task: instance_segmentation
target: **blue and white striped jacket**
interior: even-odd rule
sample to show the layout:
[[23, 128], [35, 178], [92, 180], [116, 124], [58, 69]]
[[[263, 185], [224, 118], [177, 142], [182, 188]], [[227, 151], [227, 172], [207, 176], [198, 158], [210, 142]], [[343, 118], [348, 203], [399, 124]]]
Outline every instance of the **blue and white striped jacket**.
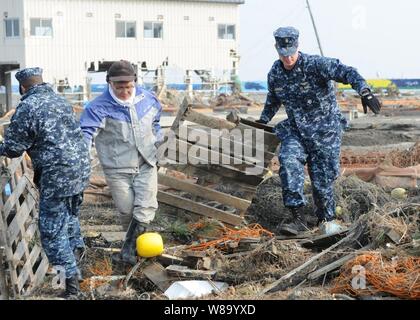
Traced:
[[90, 102], [86, 107], [81, 117], [81, 127], [90, 146], [95, 136], [95, 144], [99, 159], [104, 170], [107, 171], [131, 173], [138, 172], [139, 165], [141, 156], [149, 165], [156, 166], [157, 156], [156, 142], [163, 141], [163, 134], [159, 123], [162, 110], [161, 104], [153, 94], [137, 85], [135, 99], [133, 105], [129, 106], [123, 106], [115, 101], [112, 97], [107, 88], [102, 95]]

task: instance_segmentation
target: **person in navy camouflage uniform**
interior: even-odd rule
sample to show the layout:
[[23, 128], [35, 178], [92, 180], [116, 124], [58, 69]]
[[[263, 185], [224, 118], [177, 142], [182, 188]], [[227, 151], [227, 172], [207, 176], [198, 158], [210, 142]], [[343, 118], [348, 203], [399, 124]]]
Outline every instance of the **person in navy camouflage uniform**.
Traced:
[[340, 150], [342, 134], [347, 125], [347, 121], [341, 114], [336, 98], [334, 81], [350, 85], [361, 95], [365, 114], [368, 107], [375, 113], [379, 113], [381, 106], [377, 98], [373, 96], [368, 85], [355, 68], [344, 65], [337, 59], [305, 54], [298, 51], [299, 31], [292, 27], [286, 27], [275, 30], [274, 35], [276, 42], [275, 46], [279, 54], [280, 59], [276, 61], [268, 75], [268, 94], [264, 109], [258, 122], [266, 124], [274, 117], [282, 104], [286, 108], [287, 119], [279, 123], [275, 128], [275, 132], [281, 141], [279, 158], [281, 165], [280, 174], [284, 204], [291, 210], [294, 220], [284, 230], [293, 229], [298, 232], [307, 229], [306, 222], [302, 214], [302, 208], [306, 204], [303, 192], [304, 180], [304, 166], [307, 164], [312, 186], [316, 214], [323, 230], [337, 230], [338, 225], [332, 222], [335, 218], [335, 203], [333, 195], [333, 188], [334, 182], [339, 175], [340, 161]]
[[34, 172], [34, 182], [40, 191], [39, 218], [39, 227], [42, 245], [51, 264], [65, 269], [66, 277], [66, 297], [79, 293], [78, 272], [76, 257], [84, 248], [84, 243], [81, 235], [78, 215], [83, 196], [83, 192], [87, 185], [90, 173], [90, 166], [87, 145], [71, 105], [55, 93], [51, 87], [42, 81], [42, 68], [27, 68], [16, 73], [16, 78], [19, 82], [22, 97], [5, 135], [5, 140], [0, 145], [0, 155], [12, 158], [21, 156], [25, 151], [31, 156]]

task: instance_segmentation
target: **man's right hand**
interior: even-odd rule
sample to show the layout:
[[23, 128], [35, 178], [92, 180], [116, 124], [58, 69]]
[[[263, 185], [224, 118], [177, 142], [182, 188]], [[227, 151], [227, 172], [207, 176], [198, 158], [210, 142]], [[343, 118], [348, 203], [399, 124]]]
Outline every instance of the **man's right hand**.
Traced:
[[380, 101], [373, 95], [369, 89], [365, 89], [361, 94], [362, 98], [362, 104], [364, 109], [364, 113], [366, 114], [369, 106], [369, 110], [370, 108], [374, 114], [379, 114], [382, 106], [381, 105]]

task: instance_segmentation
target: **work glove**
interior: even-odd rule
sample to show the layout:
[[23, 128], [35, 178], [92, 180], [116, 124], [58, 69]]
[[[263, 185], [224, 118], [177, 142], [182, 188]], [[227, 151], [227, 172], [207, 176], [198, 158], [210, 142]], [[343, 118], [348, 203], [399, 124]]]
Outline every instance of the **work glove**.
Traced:
[[269, 122], [260, 119], [255, 121], [257, 123], [263, 124], [267, 124]]
[[370, 89], [364, 89], [361, 93], [361, 98], [364, 111], [365, 115], [366, 114], [368, 110], [367, 111], [368, 106], [372, 111], [373, 113], [378, 114], [379, 114], [382, 106], [381, 105], [380, 101], [371, 93]]

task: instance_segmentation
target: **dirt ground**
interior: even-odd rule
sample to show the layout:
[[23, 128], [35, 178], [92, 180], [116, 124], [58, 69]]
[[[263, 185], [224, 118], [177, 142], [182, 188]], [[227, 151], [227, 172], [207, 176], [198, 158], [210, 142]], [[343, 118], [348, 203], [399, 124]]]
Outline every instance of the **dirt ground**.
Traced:
[[[131, 270], [122, 268], [112, 261], [112, 250], [121, 248], [124, 229], [118, 224], [118, 213], [111, 200], [106, 198], [99, 203], [84, 203], [80, 216], [83, 233], [86, 241], [87, 250], [81, 265], [85, 278], [96, 276], [108, 277], [126, 275]], [[343, 138], [343, 147], [350, 149], [360, 147], [384, 148], [384, 146], [405, 143], [413, 144], [420, 140], [420, 112], [401, 112], [392, 109], [379, 116], [361, 117], [352, 121], [350, 130], [346, 132]], [[284, 261], [279, 258], [296, 253], [292, 244], [286, 246], [278, 244], [275, 256], [266, 256], [262, 259], [250, 260], [256, 263], [252, 271], [244, 264], [226, 264], [221, 276], [234, 272], [243, 278], [239, 283], [230, 282], [229, 290], [209, 297], [213, 299], [255, 299], [263, 286], [303, 262], [315, 253], [308, 251], [301, 251], [294, 261]], [[150, 280], [145, 277], [140, 268], [131, 278], [129, 288], [125, 290], [121, 289], [121, 280], [99, 286], [92, 291], [85, 287], [84, 295], [80, 299], [166, 299]], [[190, 243], [198, 237], [188, 228], [188, 224], [197, 220], [197, 217], [165, 205], [161, 205], [153, 226], [160, 229], [166, 248]], [[260, 187], [247, 218], [251, 222], [260, 223], [269, 230], [275, 232], [275, 226], [281, 219], [285, 211], [281, 200], [281, 194], [275, 191], [280, 181], [275, 176]], [[261, 297], [268, 300], [288, 299], [292, 300], [309, 299], [350, 299], [345, 295], [337, 295], [331, 294], [327, 284], [319, 283], [314, 287], [309, 284]], [[58, 290], [52, 290], [50, 284], [52, 275], [48, 275], [42, 286], [38, 289], [31, 298], [35, 299], [54, 298]], [[353, 205], [364, 206], [357, 216], [352, 216], [348, 222], [353, 221], [361, 214], [372, 209], [372, 202], [365, 204], [353, 194], [340, 192], [337, 197], [353, 197], [354, 201]], [[375, 205], [385, 205], [389, 200], [389, 193], [384, 191], [382, 195], [375, 194]], [[417, 199], [419, 195], [418, 188], [409, 191], [413, 199]], [[219, 186], [222, 190], [236, 189], [228, 185]], [[143, 267], [154, 262], [151, 260], [144, 263]], [[356, 207], [352, 206], [349, 211], [354, 212]], [[265, 264], [259, 264], [255, 261], [265, 261]], [[311, 201], [311, 196], [308, 192], [308, 200]], [[98, 166], [97, 172], [101, 172]]]

